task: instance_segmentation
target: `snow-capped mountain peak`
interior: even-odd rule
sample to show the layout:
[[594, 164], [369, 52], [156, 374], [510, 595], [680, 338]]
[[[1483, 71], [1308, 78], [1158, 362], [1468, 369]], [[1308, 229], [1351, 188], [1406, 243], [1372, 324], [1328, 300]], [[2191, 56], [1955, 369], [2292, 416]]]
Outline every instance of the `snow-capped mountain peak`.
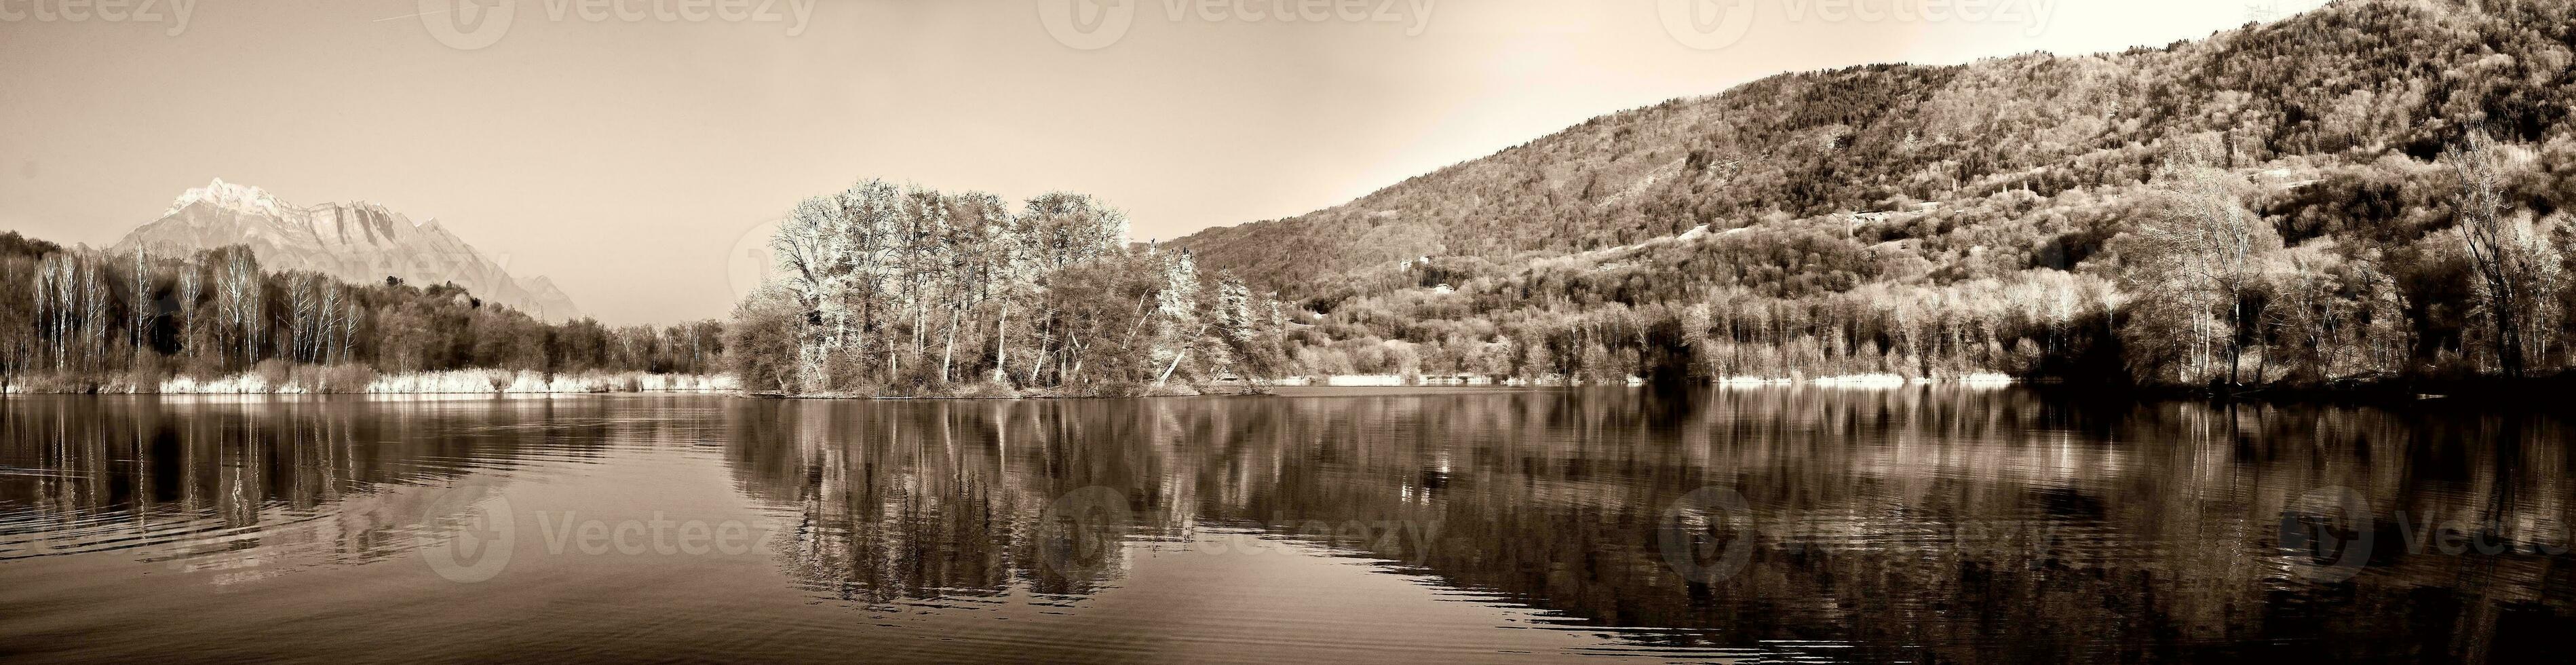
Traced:
[[230, 245], [246, 245], [270, 270], [309, 270], [360, 283], [374, 283], [392, 277], [423, 286], [451, 281], [487, 301], [508, 305], [541, 318], [562, 320], [580, 316], [569, 298], [543, 277], [524, 279], [508, 273], [506, 254], [499, 263], [440, 226], [435, 219], [416, 222], [379, 204], [364, 201], [297, 207], [259, 188], [216, 179], [205, 187], [186, 190], [161, 217], [132, 231], [116, 246], [120, 249], [146, 248], [155, 253], [184, 253]]
[[218, 177], [205, 187], [189, 189], [177, 198], [168, 210], [163, 213], [164, 217], [173, 216], [190, 205], [200, 202], [210, 202], [219, 207], [277, 215], [281, 210], [293, 207], [281, 202], [270, 193], [258, 187], [229, 183]]

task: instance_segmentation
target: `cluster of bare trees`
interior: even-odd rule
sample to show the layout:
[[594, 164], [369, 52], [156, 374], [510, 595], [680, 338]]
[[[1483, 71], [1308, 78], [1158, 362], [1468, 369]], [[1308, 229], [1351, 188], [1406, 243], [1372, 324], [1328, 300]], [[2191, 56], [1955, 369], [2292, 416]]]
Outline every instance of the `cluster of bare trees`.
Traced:
[[2195, 165], [2167, 172], [2169, 202], [2163, 218], [2144, 224], [2133, 235], [2137, 257], [2123, 277], [2135, 298], [2127, 341], [2134, 361], [2150, 372], [2161, 372], [2161, 365], [2175, 365], [2176, 378], [2188, 382], [2204, 379], [2238, 385], [2245, 348], [2254, 326], [2249, 301], [2265, 279], [2267, 256], [2280, 250], [2282, 238], [2242, 204], [2245, 182], [2220, 167]]
[[787, 393], [936, 393], [971, 385], [1125, 391], [1182, 379], [1218, 379], [1241, 363], [1263, 364], [1278, 356], [1279, 313], [1230, 279], [1207, 286], [1187, 253], [1125, 246], [1126, 217], [1084, 196], [1058, 193], [1032, 198], [1016, 212], [998, 196], [982, 193], [952, 194], [869, 179], [838, 193], [804, 201], [787, 217], [771, 243], [777, 277], [739, 308], [734, 325], [735, 364], [747, 387]]
[[348, 293], [350, 286], [323, 275], [306, 273], [287, 277], [291, 301], [288, 331], [290, 357], [301, 362], [320, 364], [339, 364], [353, 359], [352, 350], [358, 345], [357, 334], [365, 318], [365, 312]]
[[84, 390], [121, 382], [141, 387], [175, 374], [214, 376], [266, 368], [275, 372], [308, 365], [394, 372], [489, 368], [553, 372], [618, 371], [706, 374], [722, 369], [723, 329], [716, 321], [610, 329], [588, 319], [550, 324], [503, 306], [485, 304], [452, 284], [418, 288], [390, 278], [379, 284], [353, 284], [312, 272], [267, 273], [247, 248], [229, 247], [183, 256], [161, 256], [143, 252], [113, 254], [29, 240], [12, 233], [0, 237], [0, 310], [0, 384], [47, 380], [46, 390]]
[[[2131, 300], [2122, 333], [2131, 369], [2146, 382], [2237, 387], [2286, 381], [2308, 383], [2380, 377], [2417, 370], [2453, 370], [2520, 378], [2545, 365], [2561, 365], [2568, 336], [2562, 311], [2571, 294], [2565, 266], [2564, 224], [2555, 218], [2538, 221], [2507, 199], [2512, 147], [2500, 146], [2484, 131], [2471, 131], [2442, 157], [2457, 178], [2451, 230], [2421, 238], [2413, 266], [2397, 265], [2382, 248], [2322, 236], [2288, 248], [2272, 221], [2248, 211], [2249, 185], [2241, 175], [2205, 166], [2174, 169], [2165, 174], [2166, 216], [2133, 232], [2126, 241], [2122, 283]], [[2420, 355], [2424, 331], [2409, 315], [2443, 305], [2411, 302], [2397, 272], [2412, 271], [2437, 282], [2452, 262], [2464, 276], [2470, 301], [2452, 347], [2436, 346], [2430, 360]], [[2447, 355], [2457, 367], [2430, 367]]]
[[1776, 299], [1735, 292], [1722, 294], [1704, 308], [1706, 328], [1685, 327], [1690, 356], [1703, 375], [1715, 378], [1787, 378], [1878, 374], [1927, 379], [1952, 379], [1981, 374], [2031, 375], [2074, 371], [2071, 366], [2091, 352], [2117, 298], [2115, 288], [2096, 276], [2048, 270], [2020, 272], [2003, 279], [1977, 279], [1945, 285], [1872, 285], [1822, 299]]
[[267, 280], [247, 251], [219, 251], [191, 260], [154, 262], [145, 252], [114, 256], [94, 251], [53, 249], [39, 254], [4, 257], [8, 273], [31, 275], [31, 290], [0, 290], [0, 308], [23, 311], [33, 319], [32, 326], [16, 326], [0, 334], [12, 338], [0, 354], [0, 369], [15, 374], [38, 372], [93, 374], [128, 369], [138, 354], [168, 352], [171, 345], [206, 349], [221, 362], [254, 363], [263, 350], [264, 333], [270, 327], [264, 302]]
[[1787, 379], [1874, 374], [1945, 380], [1983, 374], [2066, 373], [2082, 358], [2112, 350], [2097, 345], [2118, 300], [2116, 288], [2098, 276], [2053, 270], [2037, 270], [1939, 285], [1870, 284], [1847, 292], [1783, 297], [1752, 288], [1724, 287], [1692, 303], [1607, 304], [1582, 309], [1557, 303], [1448, 321], [1413, 318], [1439, 309], [1425, 302], [1391, 313], [1372, 299], [1338, 311], [1321, 325], [1298, 336], [1294, 371], [1309, 374], [1461, 374], [1602, 383], [1654, 377], [1688, 380]]
[[2493, 350], [2493, 359], [2500, 372], [2509, 377], [2523, 377], [2531, 368], [2531, 358], [2545, 354], [2561, 331], [2560, 292], [2567, 288], [2561, 248], [2553, 246], [2527, 214], [2516, 214], [2504, 197], [2506, 152], [2485, 131], [2473, 131], [2445, 156], [2460, 180], [2456, 228], [2470, 263], [2478, 305], [2475, 319], [2485, 325], [2473, 332]]
[[76, 256], [46, 256], [37, 267], [33, 303], [39, 341], [33, 349], [38, 356], [16, 363], [25, 366], [40, 366], [48, 364], [58, 372], [97, 367], [106, 355], [106, 346], [113, 340], [108, 331], [100, 328], [104, 318], [92, 315], [104, 308], [109, 296], [96, 263]]

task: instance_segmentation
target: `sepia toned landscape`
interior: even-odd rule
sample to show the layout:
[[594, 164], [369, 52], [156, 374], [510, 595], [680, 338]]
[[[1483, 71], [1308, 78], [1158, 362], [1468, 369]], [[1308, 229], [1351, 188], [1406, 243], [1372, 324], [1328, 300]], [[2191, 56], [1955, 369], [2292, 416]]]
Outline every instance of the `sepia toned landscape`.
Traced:
[[2570, 594], [2570, 397], [2576, 373], [2576, 2], [2553, 0], [2109, 3], [2032, 1], [1163, 3], [1026, 0], [920, 3], [418, 0], [315, 7], [0, 0], [0, 159], [0, 657], [12, 662], [2515, 662], [2553, 658], [2576, 613]]

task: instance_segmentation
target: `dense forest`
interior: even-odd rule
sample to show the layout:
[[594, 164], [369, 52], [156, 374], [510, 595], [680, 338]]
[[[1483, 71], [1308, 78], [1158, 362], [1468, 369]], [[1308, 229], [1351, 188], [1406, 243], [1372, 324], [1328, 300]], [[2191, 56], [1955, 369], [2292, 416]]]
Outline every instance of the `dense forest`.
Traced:
[[738, 306], [729, 335], [736, 374], [747, 391], [784, 394], [869, 396], [1012, 395], [1024, 394], [1107, 395], [1163, 394], [1233, 378], [1280, 375], [1287, 322], [1277, 303], [1256, 298], [1241, 282], [1204, 276], [1188, 253], [1126, 244], [1126, 216], [1085, 196], [1057, 193], [1029, 199], [1016, 212], [998, 196], [982, 193], [953, 194], [869, 179], [838, 193], [805, 200], [789, 214], [771, 244], [777, 276]]
[[311, 272], [266, 272], [251, 251], [237, 245], [178, 257], [69, 248], [7, 232], [0, 237], [0, 347], [0, 385], [13, 392], [156, 392], [175, 379], [253, 378], [250, 390], [365, 391], [383, 375], [417, 374], [470, 368], [500, 370], [489, 375], [510, 382], [520, 373], [544, 375], [639, 373], [696, 375], [722, 371], [723, 327], [715, 321], [613, 328], [585, 319], [550, 324], [505, 306], [484, 302], [451, 283], [420, 287], [389, 278], [382, 283], [352, 284]]
[[2164, 384], [2329, 384], [2392, 378], [2548, 374], [2570, 363], [2570, 201], [2575, 201], [2576, 3], [2348, 0], [2297, 17], [2161, 47], [2074, 57], [2033, 54], [1952, 66], [1881, 65], [1771, 77], [1723, 93], [1618, 113], [1310, 215], [1211, 230], [1177, 241], [1203, 263], [1306, 310], [1294, 340], [1296, 371], [1715, 379], [1874, 374], [1950, 378], [1986, 372]]

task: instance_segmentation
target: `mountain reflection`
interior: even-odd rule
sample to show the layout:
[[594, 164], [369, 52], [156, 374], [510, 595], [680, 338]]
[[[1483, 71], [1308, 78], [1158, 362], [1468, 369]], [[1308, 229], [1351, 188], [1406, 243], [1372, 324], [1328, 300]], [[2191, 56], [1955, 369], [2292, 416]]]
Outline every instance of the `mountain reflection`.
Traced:
[[[775, 527], [767, 558], [806, 596], [833, 604], [926, 611], [1024, 602], [1067, 607], [1153, 578], [1144, 567], [1218, 537], [1257, 539], [1422, 580], [1444, 599], [1538, 609], [1549, 626], [1640, 649], [1747, 649], [1857, 661], [2470, 660], [2545, 653], [2576, 621], [2570, 601], [2568, 420], [2561, 414], [2495, 412], [2435, 403], [2399, 409], [2085, 400], [2033, 389], [1918, 387], [1882, 390], [1765, 387], [1664, 393], [1624, 390], [1307, 391], [1286, 396], [1147, 400], [826, 402], [684, 397], [434, 400], [0, 398], [0, 566], [56, 555], [104, 554], [238, 582], [309, 568], [366, 565], [421, 546], [440, 491], [464, 482], [553, 487], [513, 498], [523, 513], [570, 510], [544, 503], [605, 490], [582, 470], [653, 464], [703, 475], [711, 486], [637, 511], [749, 501]], [[2335, 534], [2362, 567], [2343, 576], [2283, 536], [2343, 496], [2356, 497], [2375, 522]], [[1709, 576], [1684, 575], [1665, 550], [1671, 514], [1711, 533], [1743, 525], [1731, 540], [1684, 543], [1748, 548], [1740, 566]], [[534, 535], [519, 544], [531, 572], [584, 561], [542, 558]], [[1705, 490], [1742, 498], [1721, 511], [1683, 501]]]
[[373, 562], [418, 547], [438, 491], [466, 477], [502, 482], [532, 458], [577, 462], [616, 442], [657, 441], [673, 435], [660, 420], [612, 420], [626, 410], [610, 402], [581, 400], [398, 400], [190, 397], [93, 398], [36, 396], [0, 400], [0, 560], [92, 552], [132, 551], [137, 559], [181, 571], [216, 571], [218, 584], [257, 578], [305, 567]]

